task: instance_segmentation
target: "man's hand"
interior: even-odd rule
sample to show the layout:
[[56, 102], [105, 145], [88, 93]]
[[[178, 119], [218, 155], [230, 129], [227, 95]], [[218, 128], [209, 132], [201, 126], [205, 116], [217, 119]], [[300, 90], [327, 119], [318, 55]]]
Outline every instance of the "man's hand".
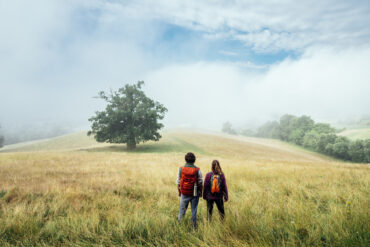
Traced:
[[203, 193], [203, 186], [201, 185], [198, 186], [199, 193], [199, 197], [202, 197]]
[[181, 197], [181, 194], [180, 185], [177, 186], [178, 190], [178, 196]]

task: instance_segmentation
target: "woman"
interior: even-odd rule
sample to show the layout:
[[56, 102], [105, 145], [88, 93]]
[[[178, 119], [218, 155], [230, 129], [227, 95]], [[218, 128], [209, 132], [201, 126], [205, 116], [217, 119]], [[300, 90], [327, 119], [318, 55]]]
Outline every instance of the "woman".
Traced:
[[222, 200], [228, 201], [228, 191], [226, 181], [224, 174], [221, 169], [219, 161], [215, 160], [212, 163], [212, 172], [207, 173], [205, 178], [204, 185], [203, 199], [207, 200], [207, 212], [208, 220], [212, 220], [211, 219], [213, 208], [215, 202], [219, 212], [222, 220], [223, 220], [225, 215], [224, 208], [224, 201]]

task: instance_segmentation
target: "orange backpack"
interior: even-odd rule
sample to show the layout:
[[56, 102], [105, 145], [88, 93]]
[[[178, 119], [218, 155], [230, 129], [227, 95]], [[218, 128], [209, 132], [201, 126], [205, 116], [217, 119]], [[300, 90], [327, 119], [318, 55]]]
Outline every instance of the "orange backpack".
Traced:
[[199, 168], [191, 167], [185, 167], [185, 166], [181, 168], [180, 188], [181, 194], [185, 195], [192, 196], [194, 192], [194, 185], [197, 181]]
[[221, 179], [220, 175], [212, 174], [210, 181], [211, 183], [211, 193], [214, 194], [220, 193], [221, 181]]

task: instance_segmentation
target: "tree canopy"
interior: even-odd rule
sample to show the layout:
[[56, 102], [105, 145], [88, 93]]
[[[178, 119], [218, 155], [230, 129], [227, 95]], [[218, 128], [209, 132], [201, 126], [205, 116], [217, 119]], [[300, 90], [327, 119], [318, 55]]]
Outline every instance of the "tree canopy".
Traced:
[[223, 132], [229, 134], [231, 134], [236, 135], [237, 133], [234, 129], [231, 123], [229, 122], [225, 122], [224, 124], [223, 122], [222, 131]]
[[135, 84], [127, 84], [116, 91], [111, 91], [109, 94], [103, 91], [99, 92], [98, 97], [108, 102], [108, 104], [104, 111], [97, 111], [93, 117], [89, 118], [89, 121], [92, 122], [91, 129], [88, 133], [88, 135], [94, 135], [94, 137], [98, 142], [121, 143], [127, 143], [127, 149], [132, 149], [136, 148], [136, 144], [150, 140], [157, 141], [161, 138], [159, 131], [164, 125], [158, 121], [163, 119], [168, 109], [161, 104], [147, 97], [141, 88], [144, 84], [144, 81], [139, 81]]
[[289, 142], [291, 142], [318, 152], [332, 156], [340, 159], [349, 160], [356, 162], [370, 163], [370, 139], [364, 140], [358, 140], [352, 141], [345, 137], [336, 135], [337, 130], [328, 124], [324, 123], [316, 123], [308, 116], [303, 115], [299, 117], [287, 114], [281, 117], [279, 122], [276, 121], [268, 122], [259, 127], [255, 135], [253, 136], [269, 138], [274, 138]]

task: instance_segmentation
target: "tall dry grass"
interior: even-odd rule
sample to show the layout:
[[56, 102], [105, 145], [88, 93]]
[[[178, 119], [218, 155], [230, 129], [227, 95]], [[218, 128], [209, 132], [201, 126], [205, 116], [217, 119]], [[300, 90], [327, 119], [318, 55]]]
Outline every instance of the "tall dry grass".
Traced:
[[[104, 146], [82, 151], [80, 147], [73, 151], [53, 151], [6, 153], [0, 153], [0, 246], [109, 246], [113, 245], [126, 246], [370, 246], [369, 204], [370, 194], [369, 182], [370, 175], [368, 166], [340, 162], [297, 149], [279, 142], [249, 138], [235, 139], [217, 135], [184, 133], [168, 133], [161, 143], [144, 145], [136, 152], [125, 152], [121, 146], [108, 147]], [[201, 199], [198, 211], [199, 228], [194, 232], [191, 227], [189, 211], [181, 225], [177, 223], [179, 200], [175, 183], [177, 168], [184, 163], [183, 159], [186, 150], [196, 152], [197, 164], [205, 175], [210, 169], [212, 159], [218, 158], [226, 175], [231, 200], [225, 204], [226, 220], [222, 225], [216, 216], [211, 224], [206, 221], [206, 203]]]

